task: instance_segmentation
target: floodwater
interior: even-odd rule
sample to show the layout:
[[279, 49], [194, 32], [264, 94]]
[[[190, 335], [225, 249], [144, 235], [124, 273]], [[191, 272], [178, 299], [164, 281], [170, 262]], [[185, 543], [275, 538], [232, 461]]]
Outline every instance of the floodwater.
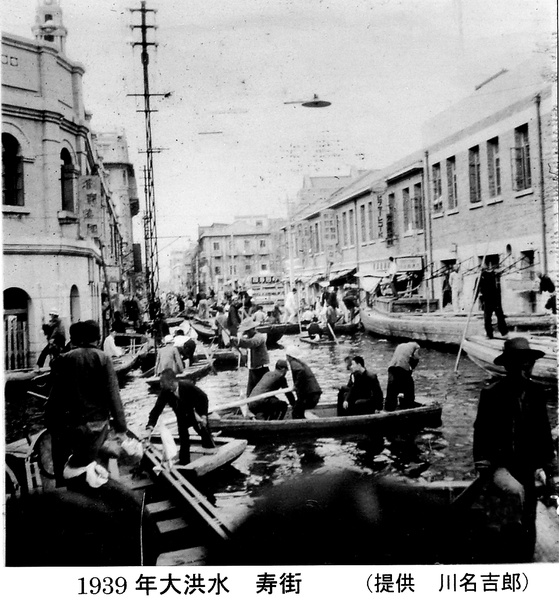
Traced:
[[[455, 373], [456, 353], [424, 348], [420, 352], [420, 362], [414, 373], [417, 397], [424, 396], [439, 400], [443, 406], [442, 428], [419, 431], [415, 439], [389, 439], [372, 440], [361, 436], [327, 437], [310, 440], [296, 439], [285, 442], [261, 442], [248, 448], [232, 467], [215, 474], [206, 484], [206, 490], [220, 507], [233, 519], [241, 515], [268, 486], [275, 485], [293, 476], [318, 472], [330, 472], [340, 469], [354, 469], [368, 473], [399, 474], [431, 480], [460, 480], [474, 478], [472, 454], [473, 427], [480, 390], [488, 380], [488, 375], [463, 355]], [[300, 341], [297, 336], [286, 336], [279, 341], [285, 348], [270, 351], [271, 365], [287, 353], [305, 361], [313, 370], [323, 390], [322, 400], [335, 400], [338, 386], [346, 384], [349, 374], [342, 359], [350, 353], [362, 355], [367, 368], [378, 375], [382, 390], [386, 391], [387, 367], [397, 343], [373, 337], [364, 332], [351, 337], [340, 337], [340, 345], [312, 346]], [[208, 375], [197, 383], [208, 395], [212, 404], [237, 400], [241, 391], [246, 389], [247, 368]], [[132, 374], [121, 393], [130, 425], [142, 429], [147, 421], [147, 416], [156, 398], [137, 374]], [[557, 408], [556, 391], [549, 389], [549, 412], [553, 427], [557, 426]]]
[[[414, 439], [370, 439], [360, 436], [329, 437], [307, 440], [297, 438], [287, 442], [265, 442], [250, 446], [235, 463], [204, 480], [205, 491], [232, 521], [241, 517], [265, 489], [296, 475], [317, 472], [332, 472], [339, 469], [354, 469], [366, 473], [398, 474], [429, 480], [460, 480], [474, 478], [472, 454], [473, 427], [480, 390], [489, 380], [487, 374], [463, 355], [455, 373], [456, 353], [424, 348], [420, 352], [420, 362], [415, 371], [416, 397], [425, 396], [441, 401], [443, 408], [441, 428], [420, 431]], [[286, 336], [279, 341], [286, 348], [270, 351], [271, 365], [287, 353], [305, 361], [313, 370], [323, 390], [322, 400], [334, 400], [339, 386], [346, 384], [349, 374], [342, 359], [350, 353], [362, 355], [367, 368], [378, 375], [382, 389], [386, 390], [387, 373], [386, 369], [397, 343], [373, 337], [362, 331], [351, 337], [340, 337], [340, 345], [312, 346], [301, 342], [297, 336]], [[138, 370], [128, 374], [121, 392], [128, 423], [137, 431], [143, 430], [147, 421], [147, 416], [156, 399]], [[33, 432], [43, 427], [43, 402], [29, 397], [25, 402], [6, 402], [6, 442], [22, 437], [25, 426]], [[212, 404], [237, 400], [241, 391], [246, 389], [247, 369], [241, 368], [208, 375], [197, 383], [208, 395]], [[557, 390], [549, 389], [544, 391], [547, 396], [551, 426], [557, 427]]]

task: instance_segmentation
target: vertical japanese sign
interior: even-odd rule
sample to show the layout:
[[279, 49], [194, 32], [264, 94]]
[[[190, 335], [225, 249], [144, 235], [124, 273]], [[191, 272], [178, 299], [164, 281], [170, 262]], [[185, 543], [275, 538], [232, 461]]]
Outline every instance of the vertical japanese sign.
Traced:
[[383, 214], [383, 199], [380, 194], [376, 196], [377, 214], [377, 218], [378, 238], [380, 239], [384, 238], [385, 234], [385, 230]]
[[79, 201], [81, 222], [85, 236], [90, 237], [99, 237], [101, 234], [101, 226], [102, 210], [101, 199], [102, 201], [100, 179], [98, 176], [80, 176], [78, 180], [79, 189], [78, 194]]
[[333, 260], [338, 241], [336, 217], [336, 212], [333, 210], [324, 210], [321, 214], [323, 225], [323, 231], [324, 249], [326, 256], [329, 261]]

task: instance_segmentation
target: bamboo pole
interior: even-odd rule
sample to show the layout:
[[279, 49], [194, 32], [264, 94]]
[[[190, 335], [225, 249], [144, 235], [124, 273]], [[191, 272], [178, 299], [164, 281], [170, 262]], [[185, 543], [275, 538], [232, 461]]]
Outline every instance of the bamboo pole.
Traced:
[[459, 348], [455, 365], [454, 372], [457, 372], [460, 359], [464, 342], [466, 337], [473, 310], [477, 297], [477, 295], [481, 278], [481, 271], [485, 263], [489, 247], [489, 240], [480, 266], [480, 272], [478, 276], [474, 290], [473, 299], [470, 308], [465, 326], [463, 332]]

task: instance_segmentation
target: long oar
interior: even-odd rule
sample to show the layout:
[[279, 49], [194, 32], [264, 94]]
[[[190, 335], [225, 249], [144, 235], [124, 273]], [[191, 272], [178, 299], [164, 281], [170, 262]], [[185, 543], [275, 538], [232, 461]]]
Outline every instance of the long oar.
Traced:
[[288, 387], [260, 394], [253, 396], [247, 397], [234, 401], [213, 406], [208, 408], [208, 413], [219, 412], [227, 409], [240, 407], [244, 405], [248, 404], [254, 401], [263, 399], [281, 394], [285, 394], [293, 391], [295, 389], [292, 387]]
[[332, 327], [328, 321], [327, 322], [327, 326], [337, 346], [339, 343], [335, 334]]
[[222, 331], [222, 337], [225, 345], [228, 345], [235, 348], [238, 352], [238, 356], [237, 369], [239, 369], [243, 355], [239, 347], [235, 346], [231, 343], [231, 339], [232, 335], [231, 334], [227, 329], [223, 328]]

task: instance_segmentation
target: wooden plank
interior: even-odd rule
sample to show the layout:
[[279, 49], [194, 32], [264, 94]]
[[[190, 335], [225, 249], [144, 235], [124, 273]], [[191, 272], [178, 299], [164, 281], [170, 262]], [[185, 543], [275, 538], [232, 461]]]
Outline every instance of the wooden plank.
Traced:
[[179, 517], [172, 519], [168, 519], [156, 522], [156, 526], [161, 534], [167, 534], [186, 530], [188, 526], [187, 522], [183, 519]]
[[156, 566], [173, 566], [204, 565], [207, 552], [205, 548], [201, 547], [195, 547], [191, 548], [173, 551], [160, 554], [156, 562]]
[[215, 509], [203, 495], [174, 468], [168, 469], [163, 467], [161, 458], [157, 452], [152, 446], [148, 445], [145, 449], [145, 455], [152, 463], [155, 468], [160, 472], [160, 476], [166, 479], [200, 518], [222, 539], [227, 539], [231, 533], [228, 526], [224, 523]]
[[175, 507], [168, 499], [163, 501], [149, 503], [146, 505], [146, 509], [150, 514], [154, 516], [175, 509]]

